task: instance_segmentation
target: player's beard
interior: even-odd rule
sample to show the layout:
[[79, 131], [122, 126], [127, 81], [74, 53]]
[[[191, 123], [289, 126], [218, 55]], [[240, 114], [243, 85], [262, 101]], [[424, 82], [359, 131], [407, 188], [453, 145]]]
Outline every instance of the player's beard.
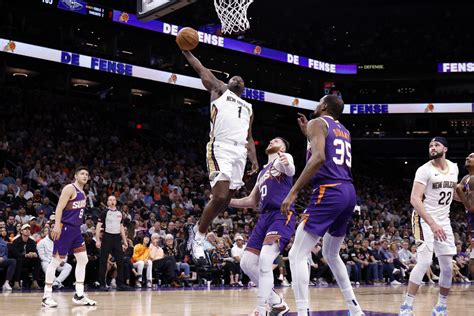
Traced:
[[429, 158], [432, 159], [437, 159], [442, 157], [444, 153], [442, 151], [440, 152], [435, 152], [437, 153], [433, 155], [430, 151], [429, 155]]
[[270, 147], [272, 148], [267, 148], [265, 151], [266, 154], [269, 155], [274, 154], [280, 151], [280, 147]]

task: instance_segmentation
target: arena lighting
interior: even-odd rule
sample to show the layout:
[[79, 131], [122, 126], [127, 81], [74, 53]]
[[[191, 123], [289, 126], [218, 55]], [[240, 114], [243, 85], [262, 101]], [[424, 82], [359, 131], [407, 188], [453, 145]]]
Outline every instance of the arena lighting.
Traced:
[[29, 75], [26, 73], [21, 73], [15, 72], [17, 73], [13, 73], [13, 77], [23, 77], [27, 78]]
[[133, 55], [133, 52], [128, 51], [124, 50], [122, 50], [122, 53], [126, 54]]

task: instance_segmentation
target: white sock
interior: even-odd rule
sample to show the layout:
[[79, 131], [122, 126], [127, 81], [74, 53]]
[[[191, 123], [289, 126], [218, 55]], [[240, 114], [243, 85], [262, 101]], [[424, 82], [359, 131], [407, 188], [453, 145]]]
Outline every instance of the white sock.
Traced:
[[340, 248], [344, 239], [344, 236], [340, 237], [334, 237], [327, 232], [323, 238], [323, 256], [326, 260], [338, 284], [347, 304], [351, 314], [359, 313], [362, 310], [356, 298], [352, 287], [350, 281], [346, 268], [339, 254]]
[[447, 305], [447, 300], [448, 296], [446, 295], [442, 295], [440, 292], [438, 299], [438, 304], [441, 305]]
[[279, 246], [276, 242], [271, 245], [264, 245], [261, 251], [258, 264], [259, 274], [259, 281], [257, 303], [258, 301], [258, 306], [265, 306], [265, 305], [272, 295], [274, 283], [273, 276], [273, 263], [276, 258], [279, 254]]
[[85, 251], [81, 251], [83, 252], [75, 253], [76, 261], [77, 262], [75, 270], [76, 284], [75, 286], [76, 290], [76, 294], [80, 297], [84, 295], [84, 283], [86, 266], [88, 261], [87, 254]]
[[309, 280], [308, 257], [320, 238], [319, 236], [315, 236], [309, 233], [304, 230], [304, 223], [301, 223], [297, 229], [294, 243], [289, 253], [290, 266], [292, 275], [292, 282], [298, 314], [298, 316], [307, 316], [307, 311], [309, 307], [309, 292], [308, 288], [309, 284]]
[[413, 305], [413, 304], [415, 296], [411, 294], [407, 293], [405, 297], [404, 305], [414, 306]]
[[52, 285], [55, 279], [55, 275], [57, 267], [59, 266], [62, 260], [56, 257], [53, 257], [47, 268], [45, 275], [44, 297], [52, 297]]

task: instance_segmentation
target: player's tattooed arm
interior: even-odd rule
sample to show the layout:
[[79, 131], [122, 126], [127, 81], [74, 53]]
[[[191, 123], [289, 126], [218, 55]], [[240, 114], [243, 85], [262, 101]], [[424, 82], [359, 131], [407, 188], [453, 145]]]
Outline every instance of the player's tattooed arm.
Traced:
[[216, 78], [208, 68], [204, 67], [200, 61], [189, 51], [181, 51], [193, 69], [197, 72], [200, 77], [205, 88], [210, 92], [218, 92], [222, 93], [226, 88], [226, 84], [220, 80]]
[[257, 204], [260, 199], [260, 194], [257, 185], [255, 185], [249, 196], [239, 199], [231, 199], [229, 206], [231, 207], [240, 208], [254, 208], [258, 205]]

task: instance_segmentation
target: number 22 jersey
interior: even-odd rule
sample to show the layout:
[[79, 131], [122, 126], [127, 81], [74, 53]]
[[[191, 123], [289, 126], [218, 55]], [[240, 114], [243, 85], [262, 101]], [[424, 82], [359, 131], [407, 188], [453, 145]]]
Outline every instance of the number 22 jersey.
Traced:
[[457, 184], [458, 176], [459, 172], [457, 164], [447, 160], [448, 168], [444, 172], [433, 166], [432, 159], [417, 169], [414, 182], [418, 182], [426, 186], [425, 190], [423, 203], [427, 212], [438, 222], [448, 221], [449, 219], [450, 206], [453, 199], [454, 191]]

